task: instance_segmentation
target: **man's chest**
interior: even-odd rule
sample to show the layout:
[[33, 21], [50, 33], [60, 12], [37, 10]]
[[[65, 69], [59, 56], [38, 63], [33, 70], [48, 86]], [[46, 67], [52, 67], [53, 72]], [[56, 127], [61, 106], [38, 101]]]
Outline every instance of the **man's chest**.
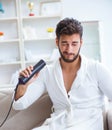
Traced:
[[69, 92], [76, 77], [76, 73], [75, 72], [71, 72], [69, 73], [63, 73], [63, 79], [65, 88], [67, 92]]

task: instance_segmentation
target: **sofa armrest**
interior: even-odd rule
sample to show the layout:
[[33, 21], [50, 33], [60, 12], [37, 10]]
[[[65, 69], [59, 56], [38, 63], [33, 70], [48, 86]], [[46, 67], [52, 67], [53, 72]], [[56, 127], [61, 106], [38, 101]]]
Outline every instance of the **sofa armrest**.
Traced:
[[[35, 127], [39, 125], [41, 124], [39, 123], [43, 123], [44, 120], [50, 116], [52, 103], [51, 102], [49, 97], [48, 94], [44, 94], [43, 96], [28, 108], [24, 110], [18, 111], [12, 109], [9, 117], [5, 123], [0, 130], [16, 130], [14, 129], [19, 130], [30, 130]], [[12, 93], [12, 91], [7, 93], [9, 94], [6, 96], [5, 97], [3, 101], [1, 103], [0, 101], [0, 106], [4, 107], [3, 108], [3, 109], [2, 109], [0, 109], [0, 114], [4, 113], [6, 114], [8, 110], [3, 110], [4, 108], [9, 107], [8, 105], [11, 104], [9, 103], [11, 100], [13, 91]], [[4, 114], [2, 117], [3, 119], [1, 119], [0, 117], [0, 125], [2, 121], [3, 120], [4, 120], [5, 116]], [[2, 93], [4, 93], [3, 91]], [[8, 104], [7, 106], [7, 102]]]
[[110, 130], [112, 130], [112, 102], [109, 103], [109, 108], [107, 112], [107, 116], [108, 128]]

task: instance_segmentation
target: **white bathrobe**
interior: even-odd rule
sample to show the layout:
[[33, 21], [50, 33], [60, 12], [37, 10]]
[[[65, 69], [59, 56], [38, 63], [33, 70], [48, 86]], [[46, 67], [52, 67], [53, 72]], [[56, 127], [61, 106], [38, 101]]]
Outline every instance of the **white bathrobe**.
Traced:
[[112, 98], [112, 76], [106, 68], [101, 64], [97, 62], [90, 60], [86, 59], [85, 57], [81, 55], [81, 66], [77, 73], [77, 76], [73, 83], [71, 87], [71, 89], [67, 94], [64, 84], [61, 66], [60, 65], [59, 60], [58, 60], [52, 65], [48, 65], [42, 69], [37, 80], [30, 85], [27, 90], [24, 96], [19, 99], [19, 100], [15, 101], [13, 105], [14, 109], [20, 110], [28, 107], [29, 106], [40, 97], [43, 93], [47, 91], [53, 103], [53, 113], [52, 113], [50, 118], [46, 119], [46, 120], [42, 126], [34, 129], [35, 130], [103, 130], [103, 122], [102, 111], [104, 104], [104, 94], [110, 98], [111, 100]]

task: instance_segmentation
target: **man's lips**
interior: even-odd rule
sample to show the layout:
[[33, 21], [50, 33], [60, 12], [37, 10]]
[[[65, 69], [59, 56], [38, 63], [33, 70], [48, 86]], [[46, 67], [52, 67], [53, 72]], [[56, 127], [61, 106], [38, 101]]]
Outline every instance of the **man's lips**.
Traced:
[[63, 52], [63, 54], [70, 56], [74, 56], [74, 54], [73, 53]]

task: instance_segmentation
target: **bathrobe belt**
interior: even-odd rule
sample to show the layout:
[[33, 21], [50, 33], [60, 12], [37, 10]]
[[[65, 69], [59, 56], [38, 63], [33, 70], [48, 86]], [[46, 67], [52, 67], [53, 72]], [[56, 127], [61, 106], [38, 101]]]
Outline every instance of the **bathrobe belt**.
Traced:
[[66, 127], [72, 127], [74, 123], [73, 122], [72, 113], [72, 109], [70, 108], [69, 107], [61, 110], [58, 110], [54, 111], [56, 110], [52, 107], [51, 109], [53, 113], [51, 114], [51, 118], [47, 119], [45, 123], [43, 123], [47, 125], [48, 124], [52, 126], [52, 128], [50, 129], [55, 130], [55, 121], [59, 119], [64, 116], [66, 117], [65, 121]]

